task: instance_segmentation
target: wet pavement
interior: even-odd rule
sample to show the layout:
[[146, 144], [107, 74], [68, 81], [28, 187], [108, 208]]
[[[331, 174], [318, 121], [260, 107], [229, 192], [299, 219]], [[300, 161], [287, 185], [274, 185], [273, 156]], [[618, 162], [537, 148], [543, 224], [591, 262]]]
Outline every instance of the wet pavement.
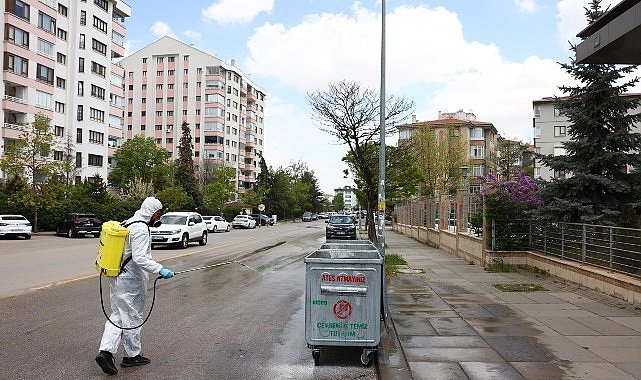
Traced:
[[[378, 358], [379, 378], [387, 379], [641, 379], [641, 309], [612, 297], [551, 277], [520, 269], [518, 273], [492, 273], [444, 251], [432, 248], [388, 229], [386, 233], [386, 254], [399, 254], [409, 263], [406, 269], [387, 283], [387, 294], [391, 321], [389, 330], [383, 332]], [[547, 290], [534, 292], [501, 292], [493, 284], [513, 284], [534, 283], [542, 286]]]

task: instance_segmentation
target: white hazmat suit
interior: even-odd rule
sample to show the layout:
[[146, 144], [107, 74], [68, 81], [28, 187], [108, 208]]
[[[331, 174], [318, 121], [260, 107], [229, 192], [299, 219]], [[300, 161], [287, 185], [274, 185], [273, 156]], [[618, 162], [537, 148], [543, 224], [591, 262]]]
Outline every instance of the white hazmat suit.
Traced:
[[[124, 268], [123, 272], [116, 277], [110, 278], [110, 300], [112, 311], [110, 318], [113, 323], [126, 328], [136, 326], [142, 323], [143, 312], [147, 291], [149, 273], [156, 274], [162, 269], [162, 265], [153, 260], [151, 254], [151, 240], [148, 225], [153, 214], [162, 208], [161, 202], [155, 198], [149, 196], [142, 204], [140, 209], [133, 216], [122, 224], [128, 225], [128, 233], [123, 256], [123, 263], [128, 257], [132, 257]], [[140, 328], [129, 330], [123, 330], [116, 327], [107, 320], [100, 345], [100, 350], [115, 354], [122, 338], [125, 357], [134, 357], [141, 353]], [[141, 221], [145, 223], [131, 223]]]

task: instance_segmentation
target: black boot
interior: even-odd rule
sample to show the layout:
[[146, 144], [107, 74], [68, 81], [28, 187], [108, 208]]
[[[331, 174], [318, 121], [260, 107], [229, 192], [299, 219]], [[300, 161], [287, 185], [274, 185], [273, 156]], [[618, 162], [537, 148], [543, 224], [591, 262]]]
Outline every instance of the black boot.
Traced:
[[113, 356], [110, 352], [106, 351], [100, 351], [99, 355], [95, 359], [98, 364], [101, 368], [103, 372], [108, 374], [113, 375], [117, 374], [118, 370], [115, 365], [114, 361]]
[[133, 357], [123, 357], [122, 364], [121, 362], [121, 367], [125, 367], [138, 366], [145, 365], [150, 363], [150, 359], [147, 358], [139, 354]]

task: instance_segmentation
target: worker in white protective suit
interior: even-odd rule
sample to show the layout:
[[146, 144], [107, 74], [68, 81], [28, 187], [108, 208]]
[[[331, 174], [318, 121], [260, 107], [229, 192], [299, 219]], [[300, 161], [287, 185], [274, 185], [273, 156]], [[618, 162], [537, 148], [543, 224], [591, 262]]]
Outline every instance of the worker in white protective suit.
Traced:
[[[129, 219], [122, 224], [127, 227], [128, 231], [123, 258], [123, 271], [116, 277], [110, 278], [110, 300], [112, 311], [110, 319], [113, 323], [124, 328], [141, 325], [147, 290], [149, 273], [158, 274], [164, 278], [172, 278], [174, 273], [152, 259], [151, 252], [151, 239], [149, 225], [158, 225], [162, 209], [162, 203], [154, 197], [148, 197], [143, 202], [140, 209]], [[122, 338], [124, 351], [121, 367], [139, 366], [149, 364], [150, 360], [141, 354], [140, 328], [129, 330], [119, 328], [106, 321], [98, 355], [95, 360], [106, 374], [115, 375], [118, 371], [114, 362], [114, 356], [117, 352]]]

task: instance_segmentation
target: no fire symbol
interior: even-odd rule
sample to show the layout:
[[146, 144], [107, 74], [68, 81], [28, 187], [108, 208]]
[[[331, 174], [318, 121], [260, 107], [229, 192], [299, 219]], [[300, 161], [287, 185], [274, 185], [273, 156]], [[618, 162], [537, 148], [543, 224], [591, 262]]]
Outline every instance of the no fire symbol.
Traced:
[[349, 317], [350, 317], [352, 311], [352, 307], [350, 303], [345, 300], [339, 300], [334, 304], [333, 308], [333, 312], [335, 316], [339, 319], [345, 319]]

